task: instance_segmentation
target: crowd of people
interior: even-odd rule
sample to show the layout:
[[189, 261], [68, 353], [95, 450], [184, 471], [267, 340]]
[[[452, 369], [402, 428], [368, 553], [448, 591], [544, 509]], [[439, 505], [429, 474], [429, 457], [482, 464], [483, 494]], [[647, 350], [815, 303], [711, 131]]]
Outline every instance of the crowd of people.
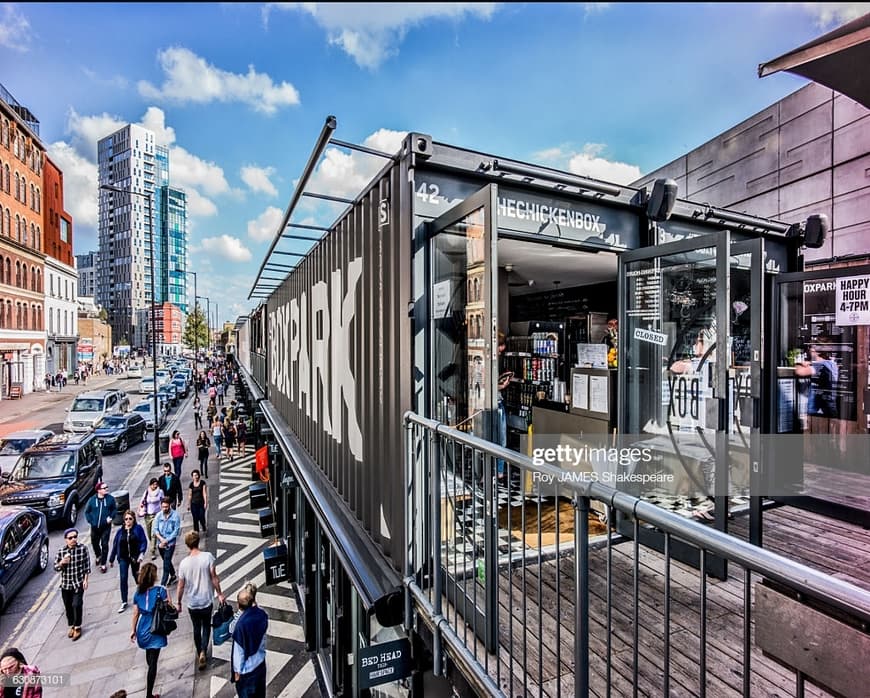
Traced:
[[[151, 477], [136, 505], [122, 513], [122, 524], [112, 532], [118, 506], [106, 483], [99, 482], [85, 509], [95, 567], [103, 574], [118, 563], [120, 604], [117, 613], [125, 613], [130, 605], [129, 584], [132, 577], [135, 591], [132, 598], [131, 641], [145, 652], [147, 698], [160, 698], [154, 693], [160, 652], [170, 641], [153, 623], [156, 609], [169, 607], [179, 612], [186, 597], [198, 670], [207, 668], [215, 595], [222, 607], [226, 601], [213, 553], [201, 549], [202, 538], [208, 536], [207, 513], [209, 504], [208, 479], [211, 440], [202, 426], [201, 392], [208, 400], [207, 414], [212, 430], [216, 461], [245, 454], [248, 425], [235, 400], [224, 406], [224, 399], [234, 377], [229, 367], [213, 360], [204, 371], [195, 370], [193, 411], [196, 429], [197, 466], [190, 470], [187, 488], [181, 484], [188, 447], [179, 429], [173, 432], [170, 442], [170, 462], [163, 463], [161, 476]], [[233, 645], [230, 680], [234, 682], [239, 697], [266, 698], [265, 641], [268, 617], [256, 604], [256, 586], [247, 582], [237, 596], [238, 607], [232, 629]], [[89, 548], [79, 541], [79, 528], [71, 527], [64, 532], [64, 543], [54, 558], [54, 569], [60, 574], [60, 587], [68, 628], [67, 636], [74, 642], [82, 636], [84, 599], [93, 570]], [[28, 665], [18, 649], [11, 647], [3, 652], [0, 669], [3, 675], [40, 673], [36, 666]], [[42, 688], [35, 682], [25, 683], [26, 690], [10, 694], [24, 698], [42, 698]], [[184, 534], [180, 511], [186, 500], [193, 528]], [[184, 541], [189, 553], [175, 568], [174, 558], [179, 538]], [[158, 554], [161, 559], [161, 573], [155, 563]]]

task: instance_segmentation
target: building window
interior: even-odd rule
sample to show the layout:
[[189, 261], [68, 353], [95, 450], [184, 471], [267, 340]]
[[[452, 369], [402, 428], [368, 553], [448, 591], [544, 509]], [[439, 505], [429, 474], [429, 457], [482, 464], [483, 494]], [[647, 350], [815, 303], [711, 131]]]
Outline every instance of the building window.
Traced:
[[65, 219], [60, 219], [60, 238], [62, 242], [69, 242], [68, 223]]
[[54, 328], [53, 315], [50, 311], [48, 314], [48, 319], [49, 323], [48, 332], [49, 336], [54, 334]]
[[41, 272], [38, 268], [36, 271], [37, 284], [36, 291], [41, 293], [43, 292], [43, 288], [41, 274]]
[[49, 272], [50, 286], [50, 293], [49, 295], [53, 297], [54, 295], [54, 275], [50, 273]]
[[21, 265], [19, 261], [16, 261], [16, 274], [15, 283], [16, 287], [21, 288]]
[[20, 288], [27, 289], [28, 287], [28, 274], [26, 264], [22, 266], [22, 283], [20, 284]]

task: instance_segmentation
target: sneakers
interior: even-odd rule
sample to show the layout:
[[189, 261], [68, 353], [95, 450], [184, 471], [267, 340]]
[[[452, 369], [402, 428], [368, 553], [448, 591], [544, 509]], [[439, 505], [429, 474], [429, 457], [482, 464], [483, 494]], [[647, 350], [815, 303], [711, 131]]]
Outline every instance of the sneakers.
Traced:
[[178, 580], [176, 575], [174, 575], [169, 578], [167, 585], [172, 585], [176, 584]]
[[206, 655], [204, 651], [201, 651], [198, 656], [198, 669], [201, 671], [205, 669], [207, 664], [207, 660]]
[[101, 565], [100, 568], [101, 573], [106, 573], [107, 569], [106, 565]]
[[126, 611], [128, 605], [127, 602], [122, 602], [119, 607], [117, 612], [120, 614], [121, 613], [125, 612], [125, 609]]

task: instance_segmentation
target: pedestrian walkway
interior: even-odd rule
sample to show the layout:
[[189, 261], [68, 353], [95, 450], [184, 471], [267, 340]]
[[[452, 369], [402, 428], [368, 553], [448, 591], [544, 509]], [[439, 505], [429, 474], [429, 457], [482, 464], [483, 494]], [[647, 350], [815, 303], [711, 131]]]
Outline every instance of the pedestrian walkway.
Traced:
[[[44, 574], [54, 576], [28, 616], [16, 628], [3, 628], [4, 645], [15, 645], [44, 672], [68, 674], [70, 683], [62, 689], [64, 698], [106, 698], [122, 688], [130, 698], [145, 698], [145, 653], [130, 641], [132, 606], [122, 613], [117, 613], [120, 601], [117, 565], [103, 574], [95, 564], [93, 569], [84, 599], [83, 635], [75, 643], [67, 637], [67, 626], [57, 576], [51, 568]], [[247, 504], [253, 454], [230, 461], [217, 459], [212, 449], [209, 471], [210, 505], [208, 512], [209, 534], [201, 541], [201, 548], [214, 553], [224, 593], [235, 608], [238, 591], [245, 582], [254, 581], [260, 589], [256, 600], [270, 616], [267, 645], [268, 697], [273, 698], [311, 698], [321, 695], [311, 656], [305, 650], [301, 623], [292, 588], [287, 584], [264, 586], [262, 549], [267, 542], [260, 537], [256, 517]], [[230, 678], [229, 643], [209, 650], [209, 662], [205, 671], [196, 670], [191, 622], [185, 608], [166, 648], [161, 651], [155, 692], [163, 698], [227, 698], [236, 694]], [[183, 466], [182, 484], [186, 496], [190, 470], [196, 468], [196, 433], [191, 407], [192, 395], [179, 407], [183, 412], [178, 426], [191, 451]], [[4, 402], [0, 410], [1, 427], [15, 423], [17, 428], [30, 411], [51, 400], [68, 399], [73, 393], [68, 386], [64, 393], [33, 394], [21, 401], [28, 407], [10, 416], [1, 411], [11, 403]], [[142, 454], [125, 486], [135, 504], [153, 473], [152, 452]], [[183, 536], [193, 525], [186, 504], [181, 508], [182, 528], [174, 558], [176, 568], [187, 553]], [[90, 547], [89, 528], [82, 518], [79, 522], [80, 541]], [[102, 376], [89, 379], [87, 388], [99, 387], [101, 379], [108, 382], [118, 377]], [[132, 602], [135, 585], [131, 584], [129, 597]], [[51, 549], [52, 562], [57, 550]], [[162, 570], [159, 558], [155, 563]]]
[[[321, 695], [313, 662], [305, 649], [302, 623], [292, 587], [288, 582], [266, 587], [262, 551], [268, 541], [261, 538], [257, 515], [250, 510], [248, 488], [251, 483], [251, 471], [254, 457], [252, 452], [245, 456], [222, 462], [220, 470], [220, 519], [217, 524], [217, 567], [223, 590], [234, 606], [237, 593], [247, 581], [252, 581], [258, 586], [257, 603], [269, 616], [267, 639], [267, 696], [282, 698], [313, 698]], [[207, 684], [198, 677], [195, 698], [229, 698], [235, 695], [235, 690], [229, 681], [231, 642], [213, 648], [213, 658], [208, 669], [209, 679]]]

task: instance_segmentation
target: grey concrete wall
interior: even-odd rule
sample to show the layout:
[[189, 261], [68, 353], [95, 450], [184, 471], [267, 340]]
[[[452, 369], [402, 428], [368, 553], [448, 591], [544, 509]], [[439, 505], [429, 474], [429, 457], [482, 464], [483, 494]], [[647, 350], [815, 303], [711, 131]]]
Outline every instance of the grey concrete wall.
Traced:
[[870, 110], [830, 89], [811, 83], [674, 161], [644, 176], [632, 185], [643, 186], [660, 177], [672, 177], [679, 185], [679, 197], [787, 222], [799, 222], [815, 212], [829, 216], [831, 227], [825, 246], [816, 250], [806, 250], [806, 261], [817, 262], [859, 255], [870, 256]]

